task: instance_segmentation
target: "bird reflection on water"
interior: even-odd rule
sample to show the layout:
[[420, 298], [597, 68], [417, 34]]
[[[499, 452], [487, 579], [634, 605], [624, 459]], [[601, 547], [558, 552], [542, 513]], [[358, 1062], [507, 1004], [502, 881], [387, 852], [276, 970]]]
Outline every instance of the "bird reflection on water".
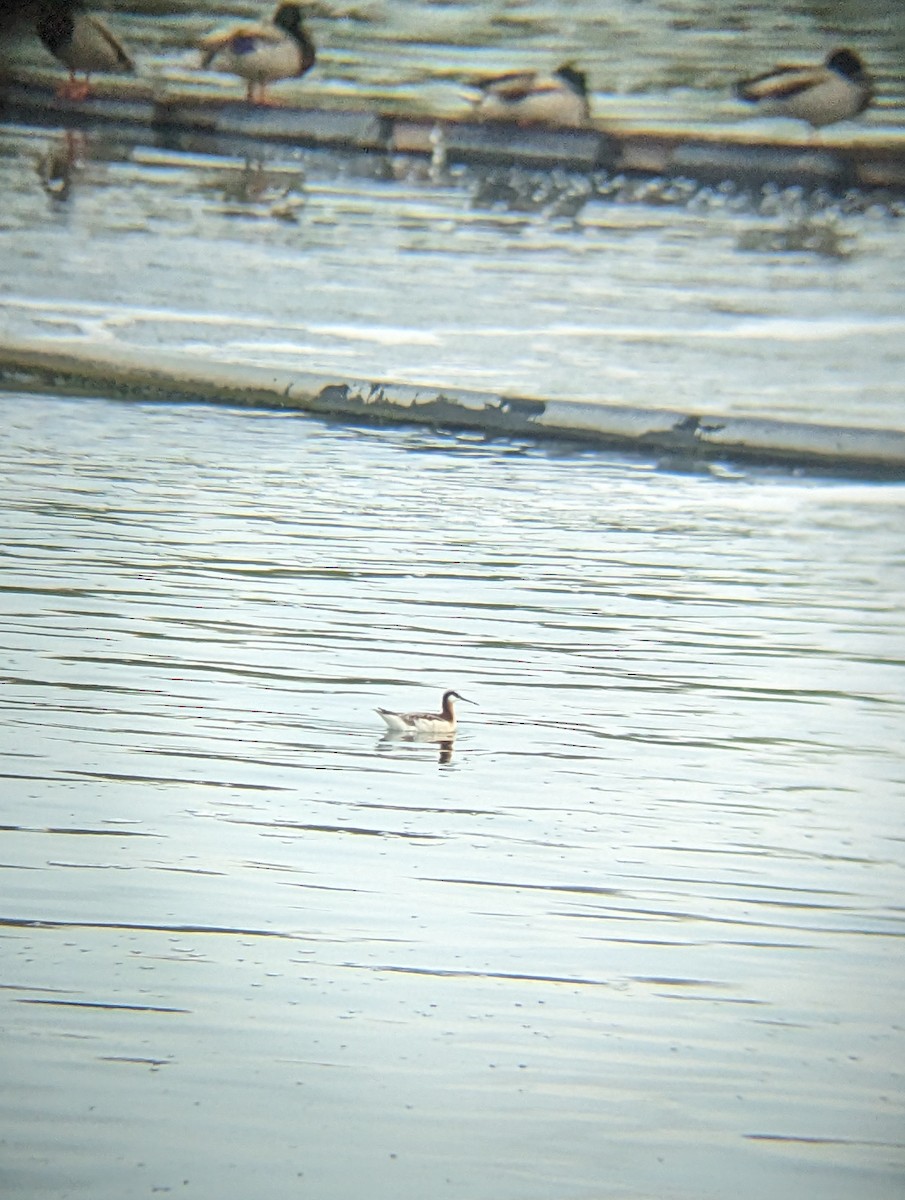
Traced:
[[388, 730], [377, 742], [377, 749], [382, 753], [390, 753], [401, 745], [408, 747], [419, 745], [432, 745], [438, 747], [438, 765], [448, 765], [452, 760], [455, 739], [455, 735], [444, 735], [440, 736], [422, 733], [407, 733]]
[[80, 170], [84, 165], [87, 140], [83, 133], [69, 129], [51, 143], [36, 161], [36, 166], [43, 189], [52, 200], [62, 202], [69, 199]]

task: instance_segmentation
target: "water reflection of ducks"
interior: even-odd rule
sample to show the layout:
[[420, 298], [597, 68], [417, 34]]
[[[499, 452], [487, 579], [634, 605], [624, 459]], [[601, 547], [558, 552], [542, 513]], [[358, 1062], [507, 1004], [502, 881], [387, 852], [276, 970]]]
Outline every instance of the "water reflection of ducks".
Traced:
[[[126, 73], [134, 71], [135, 63], [123, 45], [100, 18], [86, 11], [79, 0], [48, 0], [40, 7], [35, 28], [42, 43], [69, 71], [69, 78], [58, 90], [58, 96], [74, 101], [84, 100], [90, 93], [90, 75], [97, 72]], [[85, 75], [84, 80], [78, 81], [76, 77], [79, 72]]]
[[79, 168], [83, 166], [82, 153], [86, 143], [83, 133], [68, 129], [61, 137], [55, 139], [37, 161], [38, 174], [45, 192], [54, 200], [65, 201], [69, 199]]
[[261, 161], [248, 158], [244, 163], [240, 171], [229, 173], [223, 181], [223, 206], [219, 211], [230, 216], [247, 216], [274, 217], [284, 221], [298, 221], [298, 211], [305, 203], [304, 196], [297, 193], [296, 188], [304, 183], [304, 177], [300, 172], [285, 183], [285, 173], [269, 171]]
[[545, 124], [564, 127], [577, 127], [588, 123], [589, 115], [587, 76], [570, 64], [564, 64], [548, 75], [532, 71], [515, 72], [473, 81], [468, 85], [479, 93], [472, 101], [475, 114], [480, 119], [508, 120], [522, 124]]
[[243, 24], [206, 36], [198, 44], [202, 54], [201, 66], [238, 75], [247, 82], [247, 103], [269, 104], [266, 94], [267, 85], [279, 80], [304, 75], [316, 62], [316, 49], [303, 24], [300, 5], [296, 3], [280, 3], [269, 22]]
[[867, 108], [872, 98], [872, 85], [862, 62], [856, 53], [846, 48], [831, 52], [821, 66], [781, 65], [769, 72], [736, 84], [736, 94], [739, 99], [756, 105], [767, 115], [791, 117], [805, 121], [815, 129], [856, 116]]
[[474, 703], [453, 690], [448, 690], [443, 693], [440, 713], [419, 712], [399, 713], [379, 707], [376, 710], [386, 724], [390, 732], [395, 734], [424, 735], [430, 738], [454, 737], [457, 729], [457, 719], [455, 709], [455, 700]]

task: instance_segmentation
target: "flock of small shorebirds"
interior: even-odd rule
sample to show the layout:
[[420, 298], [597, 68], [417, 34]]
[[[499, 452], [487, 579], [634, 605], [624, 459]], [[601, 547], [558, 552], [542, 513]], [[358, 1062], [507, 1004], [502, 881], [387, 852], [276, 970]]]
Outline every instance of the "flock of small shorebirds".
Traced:
[[[820, 65], [784, 65], [735, 85], [735, 96], [767, 114], [801, 119], [815, 129], [856, 116], [867, 108], [874, 96], [870, 78], [861, 59], [852, 49], [835, 49]], [[210, 33], [199, 42], [201, 68], [231, 73], [245, 80], [249, 104], [269, 104], [268, 87], [276, 81], [303, 76], [316, 64], [316, 47], [304, 25], [301, 4], [281, 1], [268, 21], [240, 24]], [[473, 111], [477, 118], [576, 128], [591, 120], [586, 73], [567, 63], [549, 74], [521, 71], [469, 81]], [[83, 100], [90, 92], [90, 75], [100, 72], [134, 72], [136, 63], [122, 42], [98, 16], [85, 10], [80, 0], [51, 0], [37, 15], [36, 31], [44, 45], [69, 71], [69, 80], [59, 90], [69, 100]]]

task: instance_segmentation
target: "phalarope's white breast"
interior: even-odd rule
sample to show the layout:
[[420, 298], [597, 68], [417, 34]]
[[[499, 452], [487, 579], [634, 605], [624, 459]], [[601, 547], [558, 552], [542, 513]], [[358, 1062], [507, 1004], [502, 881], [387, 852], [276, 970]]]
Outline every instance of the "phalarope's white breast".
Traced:
[[456, 733], [457, 722], [454, 704], [454, 700], [462, 700], [469, 703], [474, 703], [451, 689], [443, 693], [440, 713], [425, 713], [421, 712], [399, 713], [380, 708], [375, 709], [392, 732], [451, 736]]

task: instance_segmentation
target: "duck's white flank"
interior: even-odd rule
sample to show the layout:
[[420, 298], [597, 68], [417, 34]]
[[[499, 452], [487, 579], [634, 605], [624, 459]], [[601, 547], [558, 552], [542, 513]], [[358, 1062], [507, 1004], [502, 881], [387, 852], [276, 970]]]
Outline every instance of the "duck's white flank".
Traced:
[[207, 35], [198, 44], [202, 54], [201, 67], [233, 73], [246, 80], [248, 103], [269, 103], [266, 90], [268, 85], [282, 79], [303, 76], [316, 62], [316, 48], [302, 21], [301, 6], [293, 0], [287, 0], [279, 4], [269, 21], [243, 24]]
[[438, 735], [452, 735], [456, 732], [457, 722], [454, 701], [459, 700], [474, 704], [451, 689], [443, 693], [440, 713], [413, 712], [399, 713], [378, 707], [376, 711], [384, 721], [390, 731], [398, 733], [422, 733]]
[[842, 49], [830, 53], [822, 65], [809, 67], [785, 65], [736, 85], [737, 98], [756, 106], [767, 115], [792, 117], [809, 123], [814, 129], [856, 116], [867, 108], [874, 96], [871, 81], [862, 61], [854, 51]]
[[476, 118], [482, 119], [513, 121], [522, 124], [542, 124], [565, 127], [577, 127], [586, 124], [589, 118], [589, 111], [586, 75], [569, 64], [564, 64], [550, 75], [532, 71], [517, 71], [502, 75], [476, 79], [470, 85], [470, 98]]

